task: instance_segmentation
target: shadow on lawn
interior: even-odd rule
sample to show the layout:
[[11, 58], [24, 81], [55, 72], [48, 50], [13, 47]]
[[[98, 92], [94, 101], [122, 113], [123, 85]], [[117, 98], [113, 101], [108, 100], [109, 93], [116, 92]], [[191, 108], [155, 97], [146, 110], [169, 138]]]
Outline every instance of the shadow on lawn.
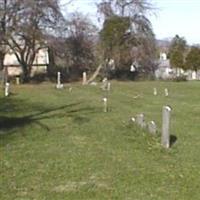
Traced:
[[170, 135], [170, 147], [171, 147], [176, 143], [177, 139], [178, 138], [174, 135]]
[[[15, 102], [13, 102], [9, 100], [11, 102], [5, 102], [4, 107], [0, 106], [0, 113], [3, 111], [8, 113], [14, 115], [16, 111], [22, 111], [19, 113], [29, 112], [31, 111], [33, 114], [26, 115], [22, 116], [10, 116], [0, 115], [0, 130], [2, 133], [0, 132], [0, 135], [7, 135], [12, 133], [10, 130], [17, 128], [23, 127], [30, 124], [34, 123], [38, 125], [42, 128], [48, 130], [46, 131], [50, 131], [50, 128], [46, 125], [42, 123], [41, 124], [41, 120], [46, 119], [56, 118], [71, 117], [77, 123], [85, 123], [89, 121], [89, 120], [90, 119], [83, 115], [96, 112], [95, 108], [87, 107], [80, 107], [81, 103], [81, 102], [74, 103], [52, 108], [45, 108], [41, 106], [43, 105], [26, 104], [24, 105], [25, 102], [16, 102], [20, 100], [19, 99]], [[32, 109], [29, 111], [25, 111], [26, 107]], [[19, 107], [16, 106], [19, 105]]]

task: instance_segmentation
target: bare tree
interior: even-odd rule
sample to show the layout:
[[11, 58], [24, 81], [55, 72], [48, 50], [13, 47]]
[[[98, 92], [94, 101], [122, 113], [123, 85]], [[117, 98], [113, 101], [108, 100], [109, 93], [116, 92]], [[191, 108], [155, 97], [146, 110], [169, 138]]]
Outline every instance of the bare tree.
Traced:
[[7, 0], [0, 0], [0, 70], [4, 69], [3, 68], [3, 62], [6, 51], [4, 43], [4, 39], [6, 34], [6, 16], [7, 4]]
[[58, 4], [58, 0], [39, 0], [35, 1], [29, 0], [1, 0], [1, 7], [4, 7], [3, 12], [1, 12], [1, 18], [3, 22], [5, 29], [3, 38], [3, 42], [12, 50], [16, 57], [22, 68], [23, 74], [23, 80], [25, 81], [29, 80], [29, 78], [32, 67], [36, 54], [45, 44], [45, 34], [53, 31], [57, 24], [57, 23], [61, 16], [60, 9]]
[[84, 71], [88, 71], [93, 67], [95, 58], [94, 57], [94, 43], [95, 37], [97, 34], [97, 30], [96, 26], [92, 24], [92, 23], [88, 17], [76, 12], [71, 15], [68, 25], [68, 35], [66, 41], [66, 43], [67, 47], [65, 52], [66, 56], [71, 64], [72, 70], [74, 72], [80, 73]]

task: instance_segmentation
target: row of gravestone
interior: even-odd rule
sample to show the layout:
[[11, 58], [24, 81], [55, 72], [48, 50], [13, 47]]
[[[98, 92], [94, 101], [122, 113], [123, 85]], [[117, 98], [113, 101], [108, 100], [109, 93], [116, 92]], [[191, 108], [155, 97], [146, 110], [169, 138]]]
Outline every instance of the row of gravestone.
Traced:
[[[102, 86], [100, 87], [104, 90], [110, 91], [111, 87], [111, 83], [107, 81], [109, 80], [106, 78], [105, 77], [102, 81]], [[57, 83], [56, 88], [59, 89], [63, 89], [64, 87], [64, 86], [61, 82], [61, 74], [59, 71], [57, 74]], [[83, 72], [83, 76], [82, 85], [86, 85], [87, 83], [87, 76], [86, 72]], [[97, 85], [93, 83], [92, 85]]]
[[[170, 120], [171, 108], [168, 106], [163, 106], [162, 115], [162, 122], [161, 139], [161, 145], [166, 148], [169, 148], [170, 146]], [[132, 118], [131, 117], [131, 121], [135, 123], [142, 128], [147, 128], [150, 134], [155, 135], [156, 135], [158, 131], [157, 132], [157, 127], [155, 122], [153, 121], [151, 121], [147, 123], [145, 122], [145, 118], [144, 114], [139, 114]]]
[[[167, 98], [169, 96], [169, 92], [167, 88], [165, 88], [164, 90], [164, 94]], [[156, 96], [158, 95], [157, 88], [153, 88], [153, 95]]]

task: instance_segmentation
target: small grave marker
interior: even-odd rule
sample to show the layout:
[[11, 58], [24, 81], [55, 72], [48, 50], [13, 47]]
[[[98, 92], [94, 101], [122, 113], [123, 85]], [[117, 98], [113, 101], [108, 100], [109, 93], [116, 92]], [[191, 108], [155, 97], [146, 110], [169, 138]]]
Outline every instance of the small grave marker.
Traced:
[[56, 88], [58, 89], [62, 89], [63, 88], [63, 84], [61, 84], [61, 73], [59, 71], [57, 74], [57, 83]]
[[83, 72], [83, 76], [82, 85], [86, 85], [87, 83], [87, 76], [86, 72]]
[[8, 96], [10, 91], [9, 92], [10, 88], [10, 84], [7, 82], [6, 81], [5, 88], [5, 96], [7, 97]]
[[108, 110], [107, 102], [107, 98], [105, 96], [103, 99], [103, 112], [107, 112]]
[[134, 123], [136, 122], [136, 119], [133, 117], [131, 117], [130, 121]]
[[165, 106], [163, 107], [162, 116], [162, 129], [161, 144], [163, 146], [166, 148], [169, 148], [170, 146], [170, 118], [171, 108], [169, 106]]
[[18, 77], [16, 77], [16, 84], [19, 85], [20, 85], [20, 78]]
[[164, 91], [166, 97], [170, 96], [169, 95], [168, 89], [166, 87]]
[[110, 91], [111, 87], [111, 83], [109, 81], [107, 84], [107, 90]]
[[157, 96], [157, 89], [155, 88], [154, 87], [153, 92], [154, 96]]
[[155, 135], [156, 135], [157, 131], [157, 127], [154, 121], [150, 121], [148, 124], [148, 130], [150, 134]]
[[146, 124], [144, 118], [144, 114], [138, 114], [136, 117], [136, 122], [141, 128], [145, 128], [146, 126]]
[[101, 88], [104, 90], [108, 89], [107, 88], [108, 82], [107, 78], [105, 78], [102, 80], [102, 84]]

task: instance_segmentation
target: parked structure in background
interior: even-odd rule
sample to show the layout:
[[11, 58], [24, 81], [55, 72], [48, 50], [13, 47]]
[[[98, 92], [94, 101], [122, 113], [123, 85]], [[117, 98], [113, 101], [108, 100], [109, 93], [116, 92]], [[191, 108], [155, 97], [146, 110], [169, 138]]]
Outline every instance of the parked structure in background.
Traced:
[[155, 75], [157, 79], [168, 79], [173, 77], [173, 71], [171, 67], [170, 66], [170, 61], [167, 57], [166, 53], [160, 53], [160, 57], [158, 62], [159, 62], [158, 68], [155, 72]]
[[[45, 73], [47, 72], [47, 68], [49, 64], [49, 61], [48, 48], [43, 48], [39, 50], [35, 57], [35, 59], [33, 63], [31, 74], [31, 78], [32, 77], [36, 74]], [[5, 55], [4, 62], [4, 66], [7, 70], [8, 76], [19, 76], [22, 74], [22, 70], [20, 64], [17, 59], [15, 55], [12, 51], [10, 51]]]
[[160, 53], [159, 63], [158, 68], [155, 72], [155, 77], [158, 79], [162, 79], [166, 80], [167, 79], [171, 79], [177, 77], [185, 76], [187, 80], [200, 80], [200, 70], [196, 71], [188, 70], [184, 71], [183, 69], [177, 68], [172, 68], [170, 65], [170, 61], [167, 57], [167, 54], [165, 53]]

